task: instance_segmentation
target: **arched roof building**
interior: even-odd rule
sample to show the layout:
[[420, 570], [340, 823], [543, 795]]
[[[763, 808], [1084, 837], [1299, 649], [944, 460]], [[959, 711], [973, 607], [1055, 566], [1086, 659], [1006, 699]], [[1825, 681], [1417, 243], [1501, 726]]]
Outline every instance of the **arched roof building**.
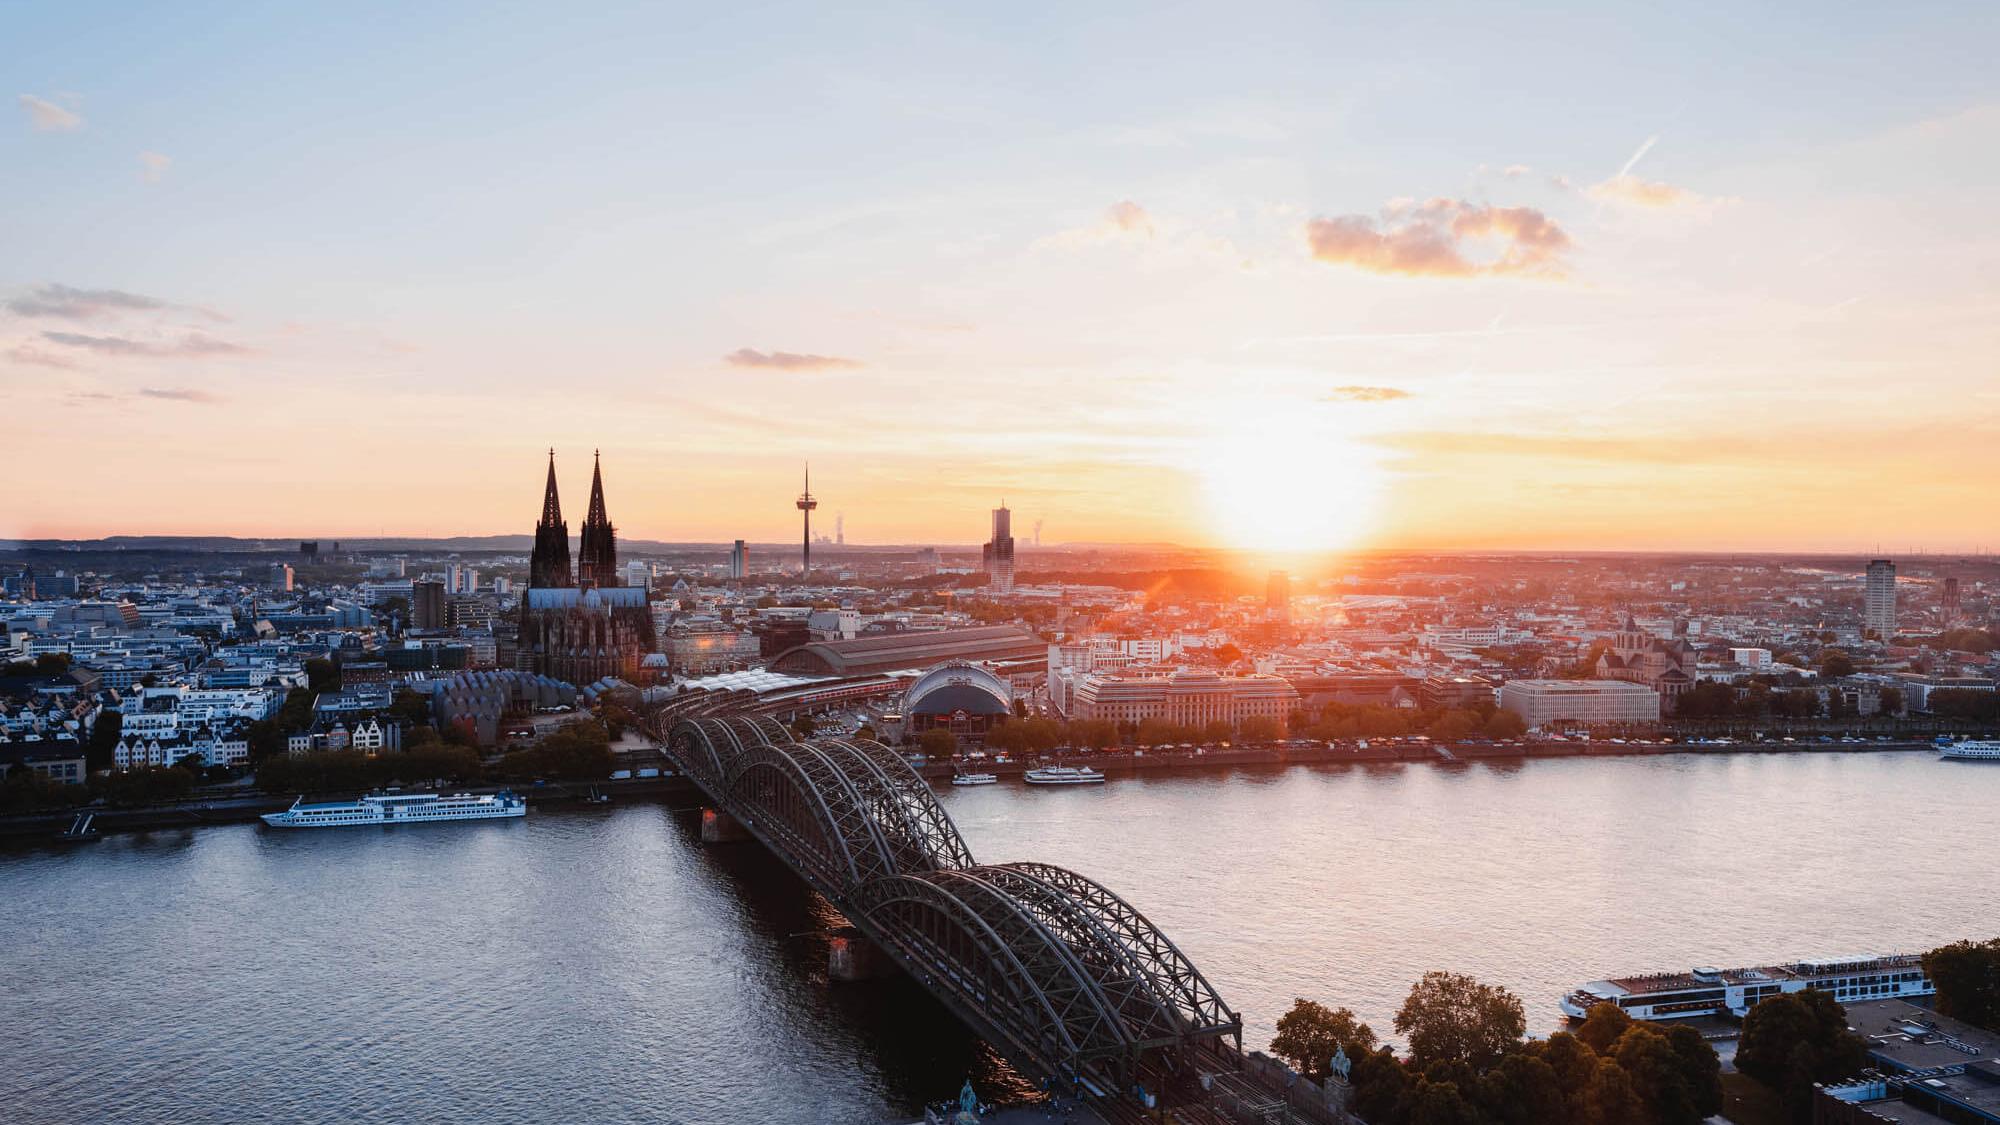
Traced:
[[790, 674], [853, 676], [927, 667], [946, 661], [1013, 661], [1046, 656], [1047, 643], [1017, 627], [1003, 625], [932, 631], [917, 631], [805, 643], [775, 656], [769, 666], [771, 671]]
[[1012, 714], [1013, 692], [1006, 682], [989, 670], [961, 661], [944, 663], [925, 672], [905, 691], [903, 708], [908, 731], [913, 734], [944, 727], [961, 738], [980, 740], [994, 724], [1005, 721]]

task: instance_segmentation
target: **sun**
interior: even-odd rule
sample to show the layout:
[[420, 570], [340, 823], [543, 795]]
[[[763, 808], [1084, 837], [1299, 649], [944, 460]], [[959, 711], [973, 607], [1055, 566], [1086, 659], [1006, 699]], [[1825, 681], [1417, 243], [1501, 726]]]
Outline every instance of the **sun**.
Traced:
[[1198, 457], [1197, 469], [1209, 524], [1218, 539], [1231, 547], [1270, 552], [1311, 552], [1347, 549], [1360, 545], [1376, 527], [1385, 475], [1371, 447], [1333, 420], [1315, 412], [1311, 404], [1271, 404], [1221, 421]]

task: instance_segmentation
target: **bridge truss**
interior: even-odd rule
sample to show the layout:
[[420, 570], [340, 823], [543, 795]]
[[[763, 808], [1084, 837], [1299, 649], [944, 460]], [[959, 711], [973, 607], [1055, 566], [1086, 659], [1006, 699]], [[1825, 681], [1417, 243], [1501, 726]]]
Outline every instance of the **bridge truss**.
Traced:
[[666, 753], [712, 802], [787, 863], [887, 955], [1017, 1064], [1065, 1084], [1120, 1097], [1141, 1080], [1152, 1089], [1195, 1084], [1197, 1068], [1225, 1053], [1240, 1056], [1242, 1022], [1185, 955], [1133, 906], [1101, 885], [1066, 869], [1041, 863], [978, 864], [931, 788], [901, 754], [870, 740], [796, 739], [784, 725], [768, 717], [674, 713], [655, 714], [656, 726], [671, 724]]

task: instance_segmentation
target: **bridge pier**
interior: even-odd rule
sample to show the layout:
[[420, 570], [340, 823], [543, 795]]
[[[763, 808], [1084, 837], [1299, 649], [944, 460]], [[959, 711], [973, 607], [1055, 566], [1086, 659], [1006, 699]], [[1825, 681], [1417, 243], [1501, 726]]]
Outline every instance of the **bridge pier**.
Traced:
[[706, 844], [719, 844], [746, 841], [752, 838], [747, 830], [733, 817], [715, 808], [704, 808], [702, 813], [701, 830], [701, 841]]
[[828, 947], [828, 967], [830, 978], [837, 981], [852, 982], [883, 978], [898, 971], [894, 961], [877, 946], [858, 932], [850, 929], [831, 935]]

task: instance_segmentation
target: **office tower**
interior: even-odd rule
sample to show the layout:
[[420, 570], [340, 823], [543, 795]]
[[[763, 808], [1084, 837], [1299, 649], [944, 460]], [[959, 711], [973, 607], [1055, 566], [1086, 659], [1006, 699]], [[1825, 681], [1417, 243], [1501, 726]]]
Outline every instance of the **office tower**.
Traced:
[[746, 578], [748, 573], [747, 545], [745, 540], [739, 539], [734, 541], [730, 557], [729, 570], [729, 577], [738, 580]]
[[1892, 560], [1878, 559], [1867, 564], [1864, 621], [1866, 628], [1885, 641], [1894, 635], [1896, 628], [1896, 568]]
[[462, 585], [459, 592], [467, 594], [477, 593], [479, 583], [479, 573], [477, 569], [469, 566], [462, 570]]
[[812, 496], [809, 485], [810, 479], [808, 463], [805, 472], [805, 486], [795, 505], [802, 514], [803, 523], [802, 540], [802, 579], [809, 579], [811, 574], [810, 563], [811, 531], [810, 526], [811, 512], [817, 507], [817, 500]]
[[836, 512], [835, 545], [844, 546], [845, 541], [844, 536], [844, 512]]
[[1940, 608], [1941, 615], [1947, 624], [1955, 622], [1960, 614], [1960, 591], [1959, 580], [1955, 577], [1948, 577], [1943, 580]]
[[1289, 623], [1290, 586], [1288, 573], [1281, 570], [1271, 570], [1267, 579], [1266, 602], [1266, 620], [1279, 623]]
[[294, 587], [294, 570], [289, 564], [281, 563], [273, 563], [269, 570], [269, 584], [273, 590], [281, 592], [291, 592]]
[[441, 629], [446, 627], [447, 601], [446, 596], [447, 590], [446, 583], [437, 580], [424, 579], [412, 582], [411, 609], [412, 613], [411, 624], [414, 629]]
[[983, 546], [982, 559], [988, 578], [988, 589], [993, 593], [1005, 595], [1013, 593], [1015, 573], [1015, 546], [1011, 531], [1011, 512], [1002, 502], [1002, 506], [992, 510], [992, 539]]

